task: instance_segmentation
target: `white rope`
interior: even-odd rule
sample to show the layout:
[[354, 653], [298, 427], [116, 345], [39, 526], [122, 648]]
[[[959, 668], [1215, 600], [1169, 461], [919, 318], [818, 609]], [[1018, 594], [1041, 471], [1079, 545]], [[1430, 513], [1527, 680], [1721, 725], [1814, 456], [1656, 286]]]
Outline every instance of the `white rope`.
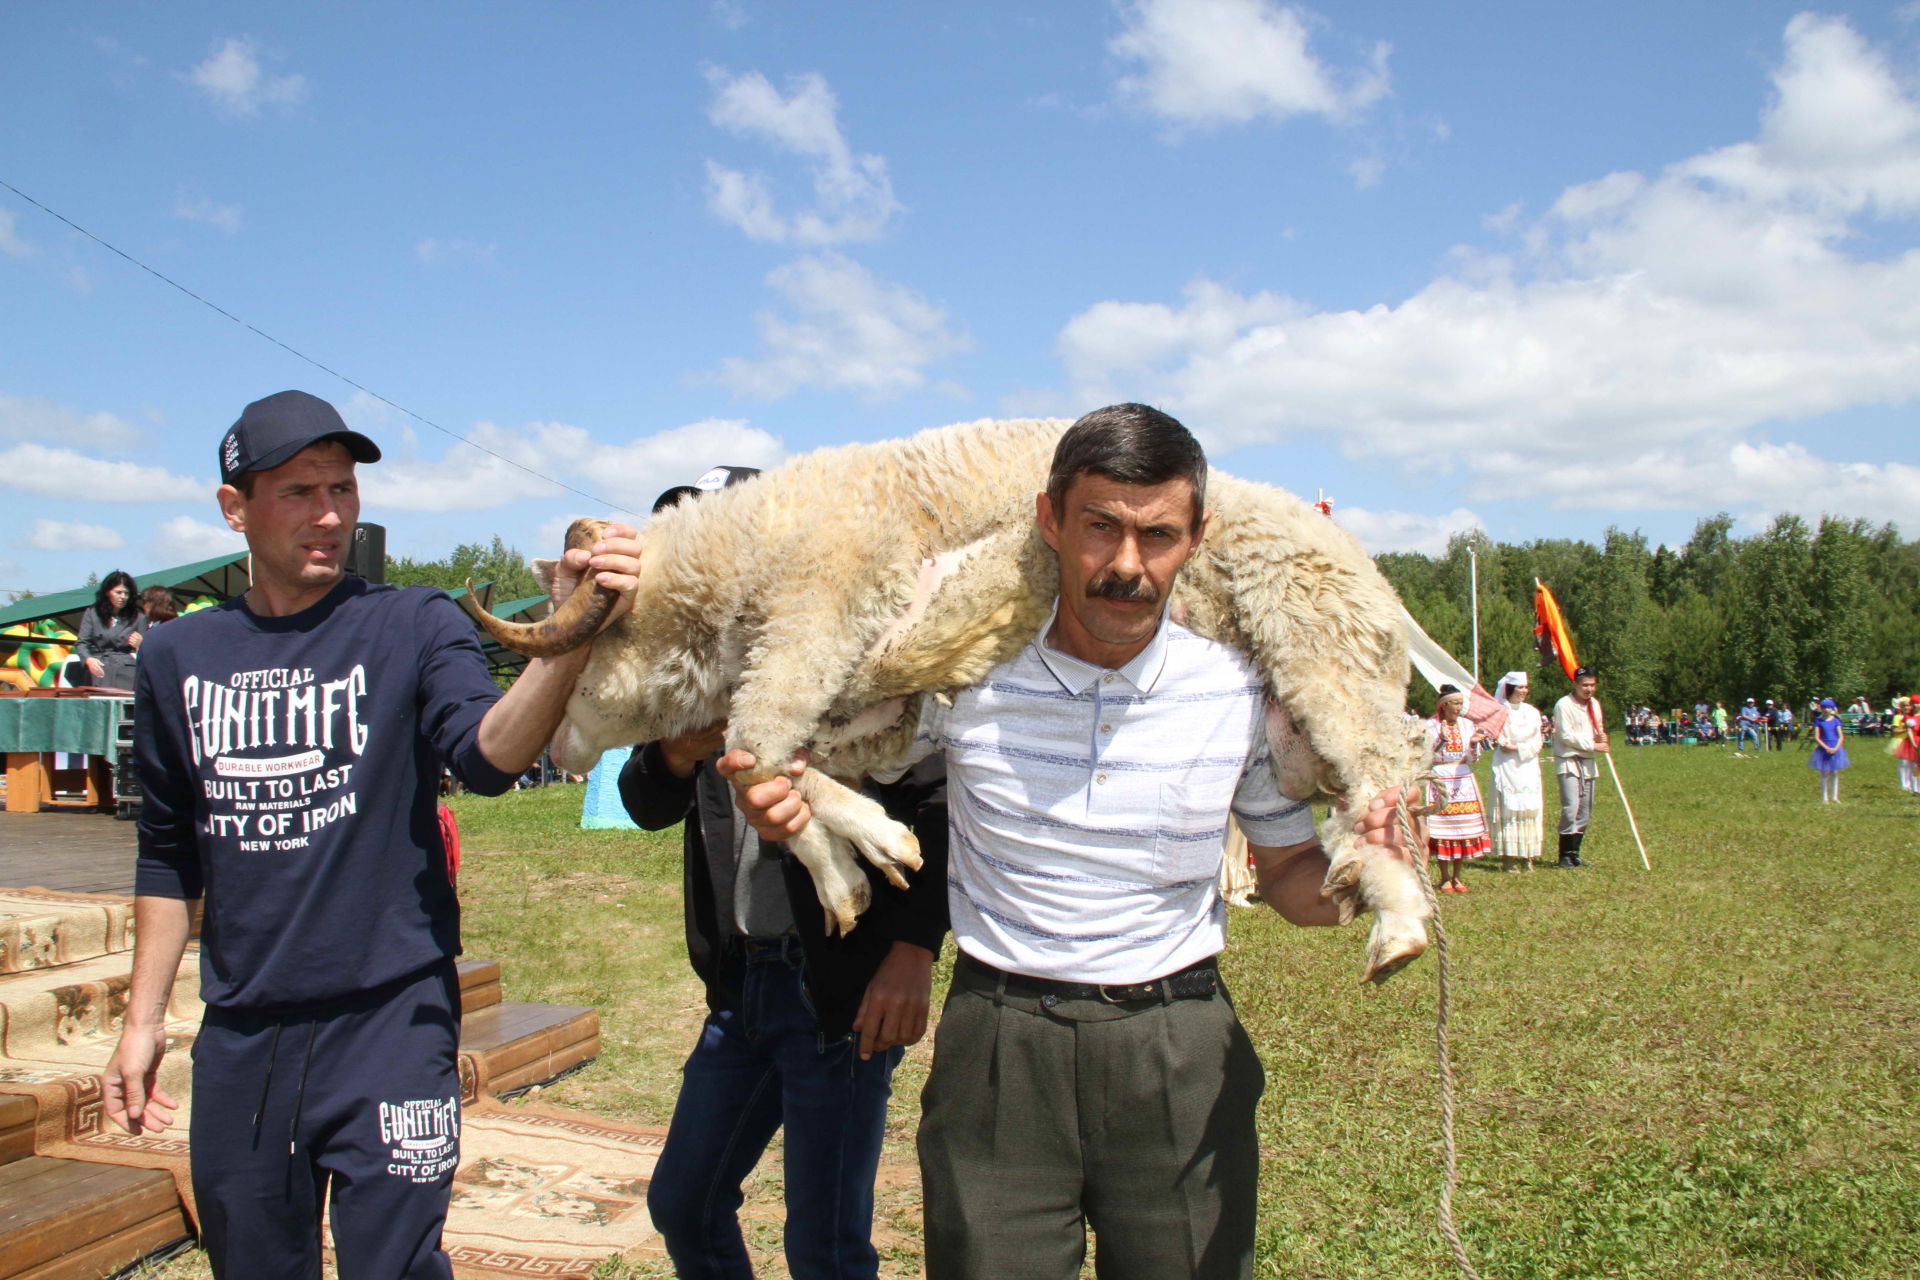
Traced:
[[1414, 857], [1424, 895], [1432, 914], [1438, 974], [1436, 1029], [1436, 1049], [1441, 1098], [1441, 1124], [1444, 1174], [1439, 1203], [1438, 1226], [1462, 1275], [1471, 1280], [1483, 1280], [1467, 1256], [1453, 1217], [1453, 1201], [1458, 1183], [1458, 1164], [1455, 1131], [1455, 1085], [1449, 1041], [1450, 991], [1449, 945], [1438, 898], [1427, 871], [1424, 842], [1418, 831], [1408, 799], [1414, 787], [1403, 788], [1396, 808], [1409, 853]]

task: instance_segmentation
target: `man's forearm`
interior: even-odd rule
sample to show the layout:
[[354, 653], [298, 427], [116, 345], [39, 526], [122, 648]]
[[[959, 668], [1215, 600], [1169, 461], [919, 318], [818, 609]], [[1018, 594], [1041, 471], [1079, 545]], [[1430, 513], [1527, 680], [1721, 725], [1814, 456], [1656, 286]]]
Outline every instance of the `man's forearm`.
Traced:
[[191, 927], [192, 901], [148, 895], [135, 897], [135, 944], [125, 1024], [129, 1031], [150, 1032], [163, 1025], [172, 989], [178, 974]]
[[1262, 900], [1292, 924], [1307, 926], [1336, 925], [1340, 923], [1339, 908], [1320, 893], [1330, 862], [1316, 840], [1309, 845], [1284, 848], [1250, 845], [1249, 849], [1256, 862], [1258, 887]]
[[488, 710], [479, 727], [479, 747], [488, 762], [503, 773], [519, 773], [530, 766], [547, 746], [564, 716], [567, 702], [592, 646], [586, 645], [560, 656], [531, 660], [509, 690]]

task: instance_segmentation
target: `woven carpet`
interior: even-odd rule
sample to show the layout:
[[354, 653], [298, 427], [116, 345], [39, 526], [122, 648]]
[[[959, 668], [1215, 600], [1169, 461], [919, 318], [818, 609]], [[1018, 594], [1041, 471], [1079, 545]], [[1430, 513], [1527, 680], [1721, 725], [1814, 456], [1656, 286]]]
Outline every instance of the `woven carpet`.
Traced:
[[63, 892], [38, 888], [0, 888], [0, 976], [78, 962], [131, 948], [133, 940], [131, 901], [118, 897]]
[[38, 1106], [34, 1148], [37, 1155], [135, 1167], [164, 1169], [173, 1174], [182, 1197], [191, 1212], [186, 1136], [191, 1074], [190, 1045], [204, 1009], [198, 998], [198, 950], [188, 948], [169, 1008], [169, 1048], [161, 1067], [159, 1085], [183, 1105], [165, 1135], [127, 1135], [104, 1116], [99, 1075], [118, 1042], [126, 1007], [129, 955], [110, 954], [58, 967], [17, 973], [0, 980], [0, 1093], [31, 1096]]
[[589, 1276], [598, 1262], [647, 1242], [655, 1235], [645, 1206], [646, 1188], [667, 1130], [603, 1119], [584, 1112], [539, 1104], [515, 1105], [483, 1100], [464, 1109], [461, 1134], [462, 1162], [457, 1171], [444, 1245], [460, 1277]]

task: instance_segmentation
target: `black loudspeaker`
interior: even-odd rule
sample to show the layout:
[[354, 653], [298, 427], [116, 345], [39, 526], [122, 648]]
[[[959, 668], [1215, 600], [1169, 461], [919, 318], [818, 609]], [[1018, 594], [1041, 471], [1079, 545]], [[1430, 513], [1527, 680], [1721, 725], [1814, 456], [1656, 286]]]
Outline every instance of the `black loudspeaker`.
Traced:
[[384, 583], [386, 562], [385, 545], [385, 527], [377, 524], [362, 523], [355, 526], [345, 565], [346, 571], [375, 584]]

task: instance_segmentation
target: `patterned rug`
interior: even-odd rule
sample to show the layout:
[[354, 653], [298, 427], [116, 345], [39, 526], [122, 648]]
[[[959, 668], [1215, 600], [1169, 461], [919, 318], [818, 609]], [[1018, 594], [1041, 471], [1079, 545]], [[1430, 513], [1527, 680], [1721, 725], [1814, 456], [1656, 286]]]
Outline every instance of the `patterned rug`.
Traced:
[[169, 1171], [191, 1213], [192, 1201], [187, 1172], [186, 1126], [189, 1118], [191, 1072], [190, 1047], [204, 1009], [198, 998], [198, 950], [188, 948], [169, 1008], [168, 1052], [162, 1062], [159, 1084], [183, 1105], [166, 1135], [130, 1135], [105, 1118], [99, 1076], [118, 1042], [126, 1007], [130, 957], [125, 953], [100, 956], [69, 965], [13, 974], [0, 981], [0, 1093], [32, 1096], [38, 1106], [34, 1150], [37, 1155]]
[[667, 1130], [602, 1119], [585, 1112], [539, 1104], [505, 1104], [485, 1100], [467, 1107], [462, 1119], [462, 1163], [457, 1172], [444, 1244], [461, 1278], [589, 1276], [600, 1261], [629, 1251], [655, 1237], [645, 1204], [646, 1189]]
[[73, 963], [132, 948], [133, 940], [132, 904], [128, 899], [111, 896], [69, 893], [37, 888], [0, 888], [0, 976]]

